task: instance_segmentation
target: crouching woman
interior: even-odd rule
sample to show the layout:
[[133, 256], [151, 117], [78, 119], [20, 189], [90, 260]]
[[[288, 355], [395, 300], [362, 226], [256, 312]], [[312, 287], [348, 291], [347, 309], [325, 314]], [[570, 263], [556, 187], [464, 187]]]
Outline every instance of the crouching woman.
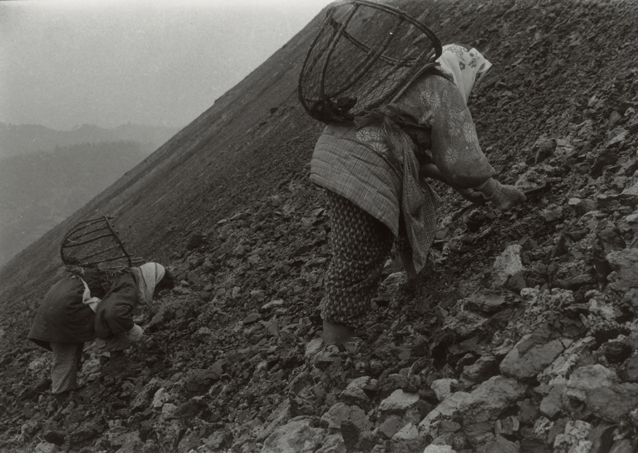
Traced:
[[69, 269], [64, 276], [51, 287], [42, 300], [27, 338], [42, 347], [52, 352], [52, 362], [51, 375], [52, 385], [51, 392], [55, 395], [63, 394], [77, 388], [77, 374], [80, 367], [84, 343], [98, 339], [103, 340], [105, 350], [110, 352], [112, 358], [123, 357], [125, 349], [131, 346], [131, 342], [141, 338], [144, 330], [133, 322], [134, 309], [141, 304], [149, 304], [161, 289], [171, 289], [174, 285], [172, 275], [159, 263], [147, 263], [139, 267], [132, 267], [116, 272], [105, 272], [94, 269], [78, 268]]

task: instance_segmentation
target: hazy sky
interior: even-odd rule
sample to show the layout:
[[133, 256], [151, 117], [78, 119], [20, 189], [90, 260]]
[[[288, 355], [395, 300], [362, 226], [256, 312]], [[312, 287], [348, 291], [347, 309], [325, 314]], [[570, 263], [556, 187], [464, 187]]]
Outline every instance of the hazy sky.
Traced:
[[102, 127], [112, 127], [127, 123], [177, 127], [185, 126], [212, 105], [215, 100], [268, 58], [322, 10], [331, 0], [85, 0], [0, 1], [0, 122], [15, 124], [40, 124], [54, 129], [67, 130], [82, 124], [95, 124]]

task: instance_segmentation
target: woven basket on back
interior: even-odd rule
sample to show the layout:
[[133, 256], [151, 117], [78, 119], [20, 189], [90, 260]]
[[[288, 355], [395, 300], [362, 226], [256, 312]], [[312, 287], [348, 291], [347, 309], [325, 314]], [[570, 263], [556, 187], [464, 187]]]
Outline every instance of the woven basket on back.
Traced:
[[417, 19], [394, 7], [365, 0], [352, 0], [338, 3], [330, 8], [306, 56], [298, 82], [298, 94], [301, 104], [312, 117], [327, 124], [334, 123], [351, 124], [357, 115], [386, 103], [397, 97], [426, 67], [434, 65], [433, 61], [441, 55], [441, 43], [431, 30]]
[[139, 265], [144, 263], [143, 259], [131, 256], [127, 251], [117, 232], [113, 227], [108, 216], [98, 218], [80, 222], [70, 229], [65, 236], [61, 244], [60, 251], [63, 263], [69, 266], [76, 266], [86, 268], [98, 268], [106, 270], [114, 270]]

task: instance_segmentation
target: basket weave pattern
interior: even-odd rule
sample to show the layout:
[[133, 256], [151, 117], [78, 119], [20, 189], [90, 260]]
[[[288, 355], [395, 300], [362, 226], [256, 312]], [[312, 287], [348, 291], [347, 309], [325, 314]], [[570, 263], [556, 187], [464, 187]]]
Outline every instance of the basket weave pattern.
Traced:
[[131, 256], [127, 251], [117, 232], [113, 227], [108, 216], [89, 220], [78, 223], [67, 232], [61, 244], [60, 251], [63, 263], [69, 266], [88, 268], [94, 267], [106, 270], [120, 269], [133, 266], [141, 260]]
[[402, 11], [386, 5], [362, 0], [353, 0], [335, 5], [328, 12], [308, 52], [299, 78], [298, 93], [300, 101], [308, 113], [314, 118], [325, 123], [342, 123], [351, 124], [357, 115], [388, 102], [416, 77], [421, 70], [441, 54], [441, 43], [428, 27]]

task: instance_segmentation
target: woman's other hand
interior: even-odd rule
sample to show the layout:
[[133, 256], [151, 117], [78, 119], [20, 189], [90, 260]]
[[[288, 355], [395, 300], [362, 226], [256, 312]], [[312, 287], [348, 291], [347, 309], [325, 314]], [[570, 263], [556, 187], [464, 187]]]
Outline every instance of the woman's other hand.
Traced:
[[493, 179], [490, 179], [476, 189], [482, 193], [486, 200], [492, 202], [495, 208], [501, 211], [505, 211], [513, 207], [526, 201], [526, 197], [525, 194], [512, 185], [505, 185]]
[[430, 163], [422, 166], [420, 172], [420, 176], [439, 180], [447, 183], [444, 178], [438, 167], [434, 163]]
[[505, 185], [498, 183], [496, 190], [490, 199], [495, 208], [499, 209], [501, 211], [505, 211], [513, 207], [526, 201], [526, 197], [525, 194], [512, 185]]
[[470, 188], [465, 189], [457, 188], [457, 192], [466, 200], [476, 204], [484, 204], [488, 201], [481, 192], [474, 190]]
[[142, 339], [144, 335], [144, 329], [138, 325], [136, 323], [131, 330], [128, 331], [128, 336], [131, 342], [136, 342]]

